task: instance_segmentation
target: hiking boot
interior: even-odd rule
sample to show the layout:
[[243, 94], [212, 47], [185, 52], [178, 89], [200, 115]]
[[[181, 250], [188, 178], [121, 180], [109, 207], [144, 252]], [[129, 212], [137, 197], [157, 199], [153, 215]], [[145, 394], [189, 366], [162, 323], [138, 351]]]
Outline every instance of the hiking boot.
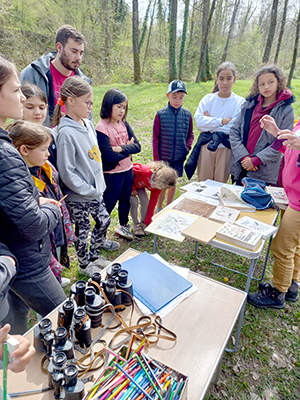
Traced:
[[147, 235], [147, 236], [151, 234], [150, 232], [146, 232], [145, 230], [147, 227], [147, 226], [144, 222], [140, 222], [140, 224], [143, 230], [145, 235]]
[[145, 236], [145, 233], [141, 225], [141, 223], [137, 223], [139, 224], [133, 224], [133, 232], [135, 236]]
[[113, 251], [117, 250], [120, 246], [120, 244], [118, 242], [109, 240], [110, 239], [105, 238], [102, 242], [100, 246], [100, 249], [109, 250], [109, 251]]
[[115, 229], [115, 233], [122, 237], [127, 238], [125, 239], [133, 240], [133, 236], [131, 232], [130, 231], [130, 227], [128, 223], [127, 225], [121, 226]]
[[292, 283], [287, 292], [285, 298], [285, 300], [289, 301], [296, 302], [298, 298], [299, 285], [298, 284], [296, 281], [292, 280]]
[[[285, 298], [286, 301], [290, 301], [294, 302], [297, 301], [298, 297], [299, 285], [293, 279], [291, 285], [286, 293]], [[271, 286], [270, 283], [262, 282], [259, 285], [259, 290], [261, 290], [268, 287], [269, 286]]]
[[267, 283], [262, 283], [264, 284], [260, 284], [260, 291], [257, 293], [248, 293], [247, 301], [254, 306], [260, 308], [271, 308], [280, 309], [284, 308], [285, 304], [285, 293], [279, 291], [279, 290]]

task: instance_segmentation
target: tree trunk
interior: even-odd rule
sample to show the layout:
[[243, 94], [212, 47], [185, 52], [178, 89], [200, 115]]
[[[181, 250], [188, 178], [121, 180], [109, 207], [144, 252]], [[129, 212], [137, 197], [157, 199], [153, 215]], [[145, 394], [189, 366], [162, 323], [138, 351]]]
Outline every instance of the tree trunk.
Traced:
[[134, 83], [136, 84], [140, 84], [141, 82], [141, 72], [140, 65], [139, 48], [138, 43], [139, 45], [138, 35], [139, 37], [138, 30], [138, 0], [132, 0], [132, 35], [133, 51], [134, 73]]
[[216, 0], [213, 0], [209, 14], [208, 18], [204, 35], [202, 39], [202, 41], [200, 55], [199, 67], [197, 77], [196, 79], [196, 83], [199, 83], [201, 78], [202, 73], [206, 64], [206, 56], [207, 48], [206, 50], [208, 39], [208, 35], [210, 30], [212, 18], [216, 5]]
[[277, 20], [277, 14], [278, 4], [279, 0], [273, 0], [272, 8], [271, 13], [271, 17], [270, 26], [269, 30], [265, 49], [262, 61], [262, 63], [267, 63], [269, 60], [271, 52], [272, 44], [274, 36]]
[[277, 46], [274, 61], [274, 63], [277, 64], [280, 50], [285, 25], [286, 21], [287, 10], [288, 2], [290, 0], [285, 0], [284, 3], [284, 7], [280, 30], [278, 38]]
[[196, 0], [193, 0], [192, 16], [191, 17], [190, 28], [189, 39], [186, 52], [185, 63], [184, 61], [185, 69], [188, 64], [189, 64], [190, 52], [191, 47], [194, 37], [194, 18], [196, 4]]
[[182, 79], [182, 74], [183, 62], [185, 47], [187, 30], [189, 11], [189, 0], [185, 0], [185, 4], [184, 19], [182, 34], [181, 43], [180, 53], [179, 60], [179, 79]]
[[155, 12], [156, 0], [154, 0], [153, 9], [150, 24], [148, 35], [146, 47], [144, 57], [142, 71], [144, 70], [145, 63], [149, 46], [150, 38], [153, 24], [154, 16]]
[[240, 1], [241, 0], [235, 0], [234, 8], [233, 12], [229, 29], [227, 38], [226, 45], [225, 45], [222, 58], [221, 63], [225, 62], [227, 57], [228, 51], [229, 43], [232, 33], [236, 16], [239, 7]]
[[178, 0], [171, 0], [170, 3], [170, 12], [169, 33], [169, 82], [176, 79], [177, 78], [176, 57], [176, 42], [177, 20], [177, 12]]
[[292, 80], [295, 67], [297, 58], [298, 50], [299, 39], [300, 31], [300, 8], [299, 11], [297, 21], [296, 32], [294, 49], [293, 53], [293, 57], [291, 67], [288, 78], [288, 81], [287, 84], [289, 88], [291, 85], [291, 80]]

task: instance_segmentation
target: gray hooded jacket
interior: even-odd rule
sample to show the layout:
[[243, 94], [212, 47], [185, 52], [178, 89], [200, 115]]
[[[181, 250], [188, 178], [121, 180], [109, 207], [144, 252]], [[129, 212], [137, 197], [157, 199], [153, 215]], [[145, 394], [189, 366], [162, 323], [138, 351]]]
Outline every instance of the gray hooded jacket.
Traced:
[[[20, 74], [20, 82], [23, 84], [27, 82], [31, 82], [35, 84], [46, 94], [48, 102], [48, 110], [47, 117], [44, 123], [45, 126], [51, 127], [51, 121], [55, 107], [52, 81], [52, 77], [50, 71], [50, 63], [56, 56], [57, 52], [50, 52], [43, 55], [39, 58], [23, 69]], [[75, 70], [75, 74], [81, 77], [85, 80], [91, 85], [92, 81], [82, 73], [79, 68]]]
[[[229, 173], [233, 175], [236, 180], [238, 179], [242, 169], [240, 160], [244, 157], [249, 155], [248, 151], [243, 142], [243, 136], [249, 132], [251, 116], [257, 103], [257, 98], [252, 98], [245, 102], [242, 106], [241, 112], [231, 129], [229, 135], [232, 152], [232, 157], [229, 169]], [[277, 185], [281, 157], [281, 153], [271, 148], [271, 145], [276, 138], [263, 129], [255, 147], [254, 154], [256, 156], [261, 160], [262, 164], [258, 166], [258, 170], [254, 172], [248, 171], [247, 176], [264, 181], [269, 184]], [[282, 129], [292, 129], [294, 121], [294, 117], [293, 108], [291, 104], [294, 100], [293, 95], [289, 100], [281, 101], [275, 105], [270, 114], [274, 118], [277, 125]]]
[[68, 201], [81, 202], [89, 202], [95, 199], [99, 199], [102, 195], [106, 187], [103, 174], [100, 151], [98, 145], [96, 133], [91, 121], [84, 119], [85, 126], [66, 116], [61, 119], [58, 127], [57, 146], [57, 166], [63, 185], [63, 190], [64, 194], [68, 194]]

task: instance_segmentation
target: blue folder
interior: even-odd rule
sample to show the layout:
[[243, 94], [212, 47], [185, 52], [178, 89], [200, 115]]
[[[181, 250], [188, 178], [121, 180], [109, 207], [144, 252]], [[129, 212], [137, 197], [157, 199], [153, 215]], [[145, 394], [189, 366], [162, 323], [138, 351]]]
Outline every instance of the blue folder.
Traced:
[[128, 271], [129, 277], [132, 281], [134, 294], [137, 298], [155, 314], [156, 313], [179, 295], [192, 287], [192, 283], [191, 283], [167, 266], [148, 253], [145, 252], [126, 261], [121, 264], [123, 269]]

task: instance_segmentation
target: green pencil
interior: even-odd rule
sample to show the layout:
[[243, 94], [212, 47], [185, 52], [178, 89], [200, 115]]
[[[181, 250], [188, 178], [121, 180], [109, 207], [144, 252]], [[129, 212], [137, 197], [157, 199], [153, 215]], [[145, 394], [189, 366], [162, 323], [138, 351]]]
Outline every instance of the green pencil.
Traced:
[[7, 400], [7, 370], [8, 358], [7, 343], [5, 339], [4, 344], [3, 362], [3, 400]]

